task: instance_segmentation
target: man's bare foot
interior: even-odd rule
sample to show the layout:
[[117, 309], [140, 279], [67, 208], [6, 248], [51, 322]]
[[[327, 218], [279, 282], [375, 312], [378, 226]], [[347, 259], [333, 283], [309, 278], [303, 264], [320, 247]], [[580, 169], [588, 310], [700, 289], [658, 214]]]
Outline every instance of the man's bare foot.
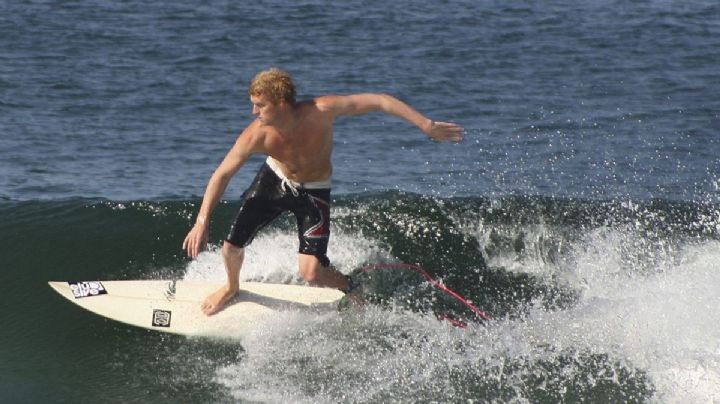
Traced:
[[227, 303], [231, 299], [237, 294], [238, 290], [236, 289], [231, 289], [226, 285], [209, 295], [201, 305], [201, 309], [206, 316], [210, 316], [221, 310]]

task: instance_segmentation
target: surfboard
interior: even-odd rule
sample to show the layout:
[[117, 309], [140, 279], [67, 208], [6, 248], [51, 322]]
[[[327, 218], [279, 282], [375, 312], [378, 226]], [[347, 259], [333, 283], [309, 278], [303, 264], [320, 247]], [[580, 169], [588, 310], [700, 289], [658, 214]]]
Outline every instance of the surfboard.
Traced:
[[193, 336], [225, 337], [229, 338], [240, 337], [267, 320], [268, 316], [279, 311], [335, 308], [343, 294], [339, 290], [296, 285], [259, 283], [255, 282], [241, 282], [240, 291], [221, 311], [212, 316], [206, 316], [199, 307], [206, 296], [221, 287], [222, 283], [218, 282], [159, 280], [123, 280], [119, 281], [61, 281], [49, 282], [50, 286], [61, 295], [79, 306], [104, 317], [131, 325], [162, 332]]

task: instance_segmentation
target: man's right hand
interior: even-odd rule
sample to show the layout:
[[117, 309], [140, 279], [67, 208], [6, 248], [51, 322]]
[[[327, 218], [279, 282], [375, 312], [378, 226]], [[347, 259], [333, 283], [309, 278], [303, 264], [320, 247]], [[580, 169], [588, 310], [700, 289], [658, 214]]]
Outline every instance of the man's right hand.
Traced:
[[187, 253], [189, 257], [195, 259], [206, 247], [209, 237], [209, 228], [206, 224], [196, 223], [184, 239], [182, 247]]

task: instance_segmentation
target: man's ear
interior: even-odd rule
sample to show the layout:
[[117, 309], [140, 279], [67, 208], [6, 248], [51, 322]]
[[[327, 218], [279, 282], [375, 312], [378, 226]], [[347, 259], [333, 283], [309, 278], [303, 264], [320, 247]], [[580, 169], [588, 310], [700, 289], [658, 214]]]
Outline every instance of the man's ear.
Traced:
[[284, 99], [280, 99], [277, 103], [276, 105], [280, 108], [283, 109], [285, 109], [290, 106]]

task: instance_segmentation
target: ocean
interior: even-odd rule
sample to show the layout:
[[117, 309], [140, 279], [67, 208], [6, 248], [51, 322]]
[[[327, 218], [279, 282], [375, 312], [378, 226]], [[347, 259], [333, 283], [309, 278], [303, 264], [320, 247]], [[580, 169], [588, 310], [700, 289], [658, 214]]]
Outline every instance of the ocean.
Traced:
[[[720, 87], [720, 3], [708, 0], [492, 1], [188, 1], [26, 0], [0, 2], [0, 287], [6, 305], [0, 317], [0, 402], [217, 403], [458, 402], [471, 403], [707, 403], [720, 401]], [[420, 265], [493, 318], [486, 322], [470, 318], [465, 329], [437, 319], [437, 311], [467, 317], [461, 309], [415, 292], [358, 310], [324, 313], [284, 312], [243, 338], [220, 340], [188, 338], [138, 329], [104, 319], [66, 302], [46, 285], [49, 280], [158, 279], [224, 279], [219, 247], [243, 193], [263, 160], [254, 156], [235, 177], [213, 217], [210, 248], [194, 261], [185, 258], [180, 244], [194, 220], [208, 178], [252, 116], [246, 89], [254, 74], [275, 65], [293, 74], [300, 97], [380, 91], [397, 96], [434, 120], [458, 122], [467, 130], [463, 143], [436, 143], [402, 120], [379, 113], [338, 119], [335, 126], [331, 259], [344, 274], [371, 264], [406, 263]], [[282, 217], [256, 237], [240, 277], [245, 280], [298, 284], [295, 227], [289, 217]], [[411, 277], [393, 276], [382, 281], [391, 292], [423, 289]]]

